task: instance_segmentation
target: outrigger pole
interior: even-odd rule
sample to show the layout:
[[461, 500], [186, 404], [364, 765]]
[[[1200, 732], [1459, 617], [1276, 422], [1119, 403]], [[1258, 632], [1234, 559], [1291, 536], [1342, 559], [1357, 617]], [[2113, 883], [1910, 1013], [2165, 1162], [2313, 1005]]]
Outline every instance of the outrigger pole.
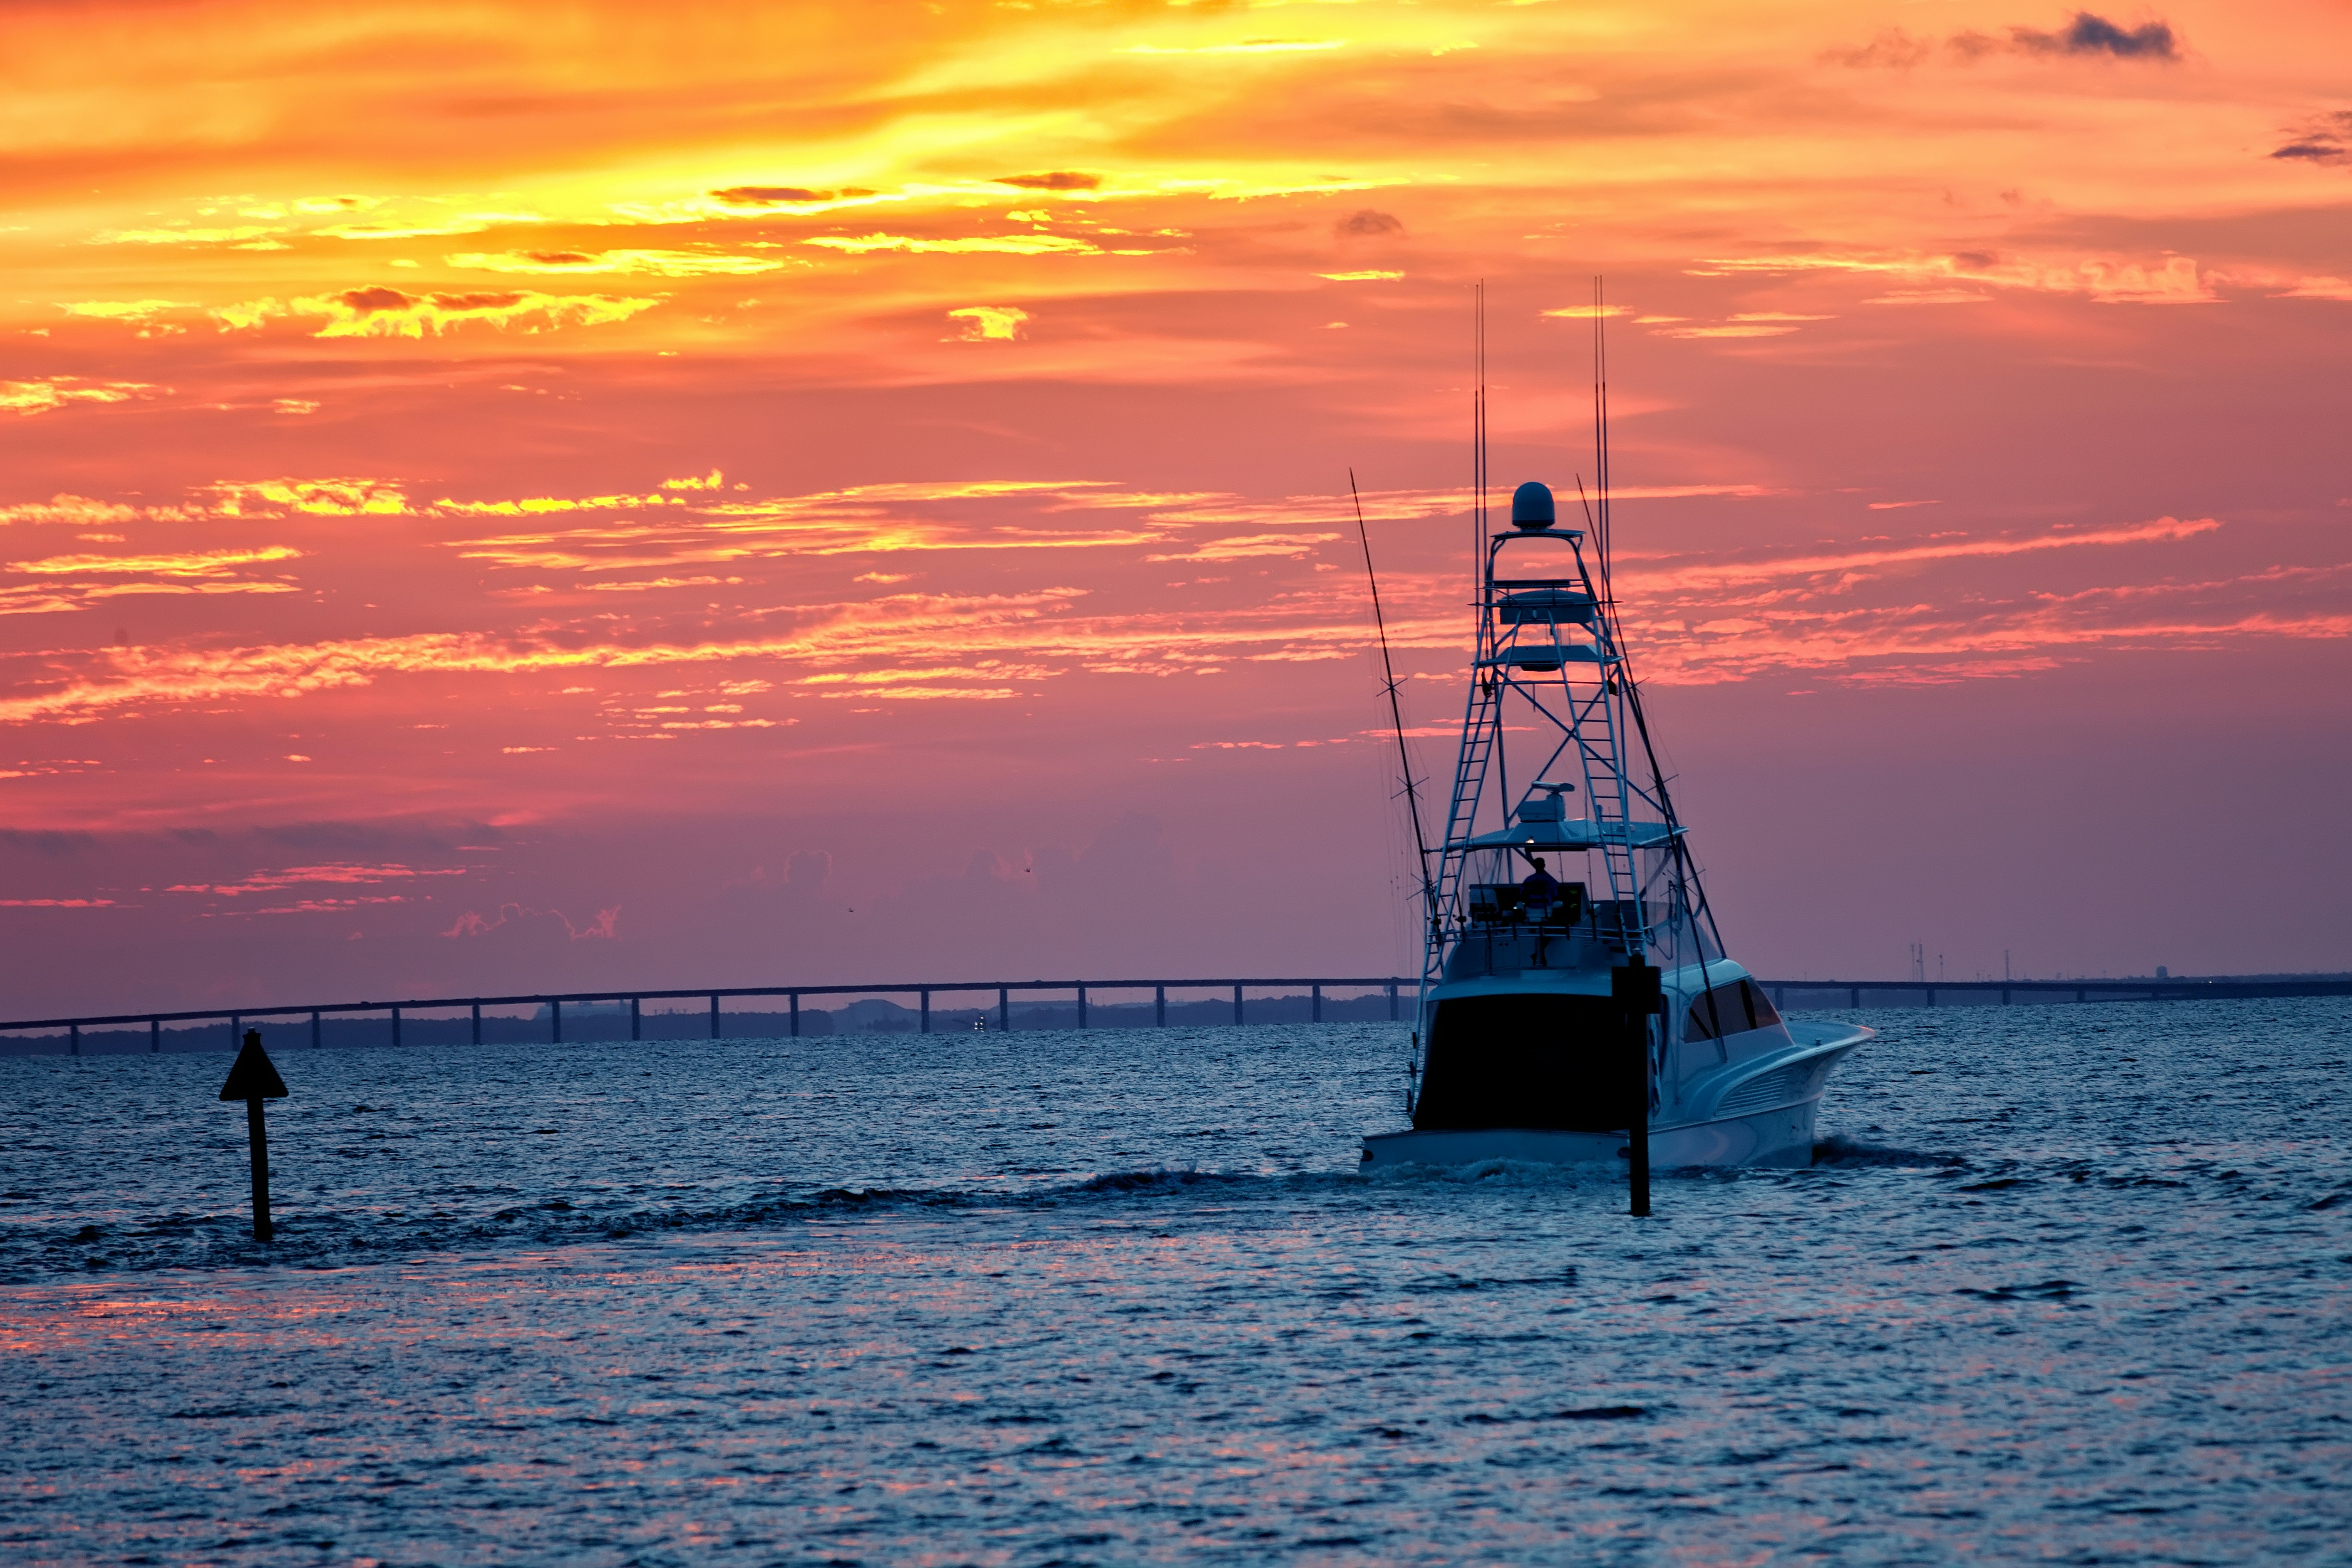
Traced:
[[1351, 499], [1356, 514], [1383, 666], [1384, 687], [1391, 708], [1392, 725], [1399, 754], [1403, 793], [1412, 822], [1422, 889], [1429, 920], [1433, 929], [1439, 918], [1436, 889], [1429, 870], [1427, 844], [1418, 805], [1417, 786], [1413, 775], [1402, 718], [1399, 687], [1385, 631], [1384, 617], [1356, 479], [1351, 468], [1349, 471]]

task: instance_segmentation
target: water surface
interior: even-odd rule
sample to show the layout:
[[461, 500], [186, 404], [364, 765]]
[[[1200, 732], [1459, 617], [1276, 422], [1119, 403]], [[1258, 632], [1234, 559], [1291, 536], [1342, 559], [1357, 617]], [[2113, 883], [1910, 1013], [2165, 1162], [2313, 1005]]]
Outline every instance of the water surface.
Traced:
[[270, 1108], [279, 1239], [264, 1248], [247, 1237], [242, 1108], [215, 1100], [226, 1054], [0, 1059], [0, 1289], [9, 1458], [0, 1552], [18, 1563], [2350, 1563], [2352, 1166], [2345, 1147], [2352, 1007], [2334, 999], [1863, 1014], [1885, 1033], [1832, 1079], [1814, 1170], [1661, 1176], [1653, 1220], [1631, 1221], [1612, 1174], [1498, 1166], [1370, 1179], [1356, 1172], [1356, 1139], [1401, 1123], [1402, 1032], [1367, 1026], [276, 1053], [294, 1097]]

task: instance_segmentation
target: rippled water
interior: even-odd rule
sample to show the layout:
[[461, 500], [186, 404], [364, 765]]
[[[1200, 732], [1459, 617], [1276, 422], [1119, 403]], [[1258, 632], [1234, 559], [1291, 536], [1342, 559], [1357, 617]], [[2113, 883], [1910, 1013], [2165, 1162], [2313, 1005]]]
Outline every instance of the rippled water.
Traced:
[[1370, 1180], [1355, 1172], [1357, 1136], [1399, 1124], [1402, 1036], [1385, 1026], [276, 1053], [294, 1096], [270, 1109], [279, 1239], [246, 1237], [242, 1108], [215, 1100], [226, 1055], [0, 1059], [0, 1281], [8, 1458], [0, 1551], [12, 1563], [2352, 1563], [2352, 1008], [2336, 1000], [1865, 1014], [1885, 1034], [1832, 1079], [1813, 1171], [1662, 1175], [1649, 1222], [1605, 1176], [1500, 1166]]

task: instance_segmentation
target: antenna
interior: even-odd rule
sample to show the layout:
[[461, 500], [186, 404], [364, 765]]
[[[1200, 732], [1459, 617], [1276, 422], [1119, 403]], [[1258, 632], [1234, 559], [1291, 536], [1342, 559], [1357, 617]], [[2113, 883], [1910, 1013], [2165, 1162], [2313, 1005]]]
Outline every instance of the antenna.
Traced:
[[1484, 553], [1488, 523], [1486, 500], [1487, 466], [1485, 319], [1486, 315], [1485, 285], [1482, 279], [1474, 288], [1474, 496], [1472, 556], [1474, 571], [1474, 595], [1484, 592]]
[[1365, 563], [1383, 666], [1384, 683], [1391, 706], [1405, 797], [1412, 821], [1420, 878], [1430, 921], [1433, 926], [1438, 919], [1436, 889], [1429, 871], [1427, 845], [1418, 805], [1417, 786], [1412, 773], [1402, 719], [1399, 684], [1394, 672], [1363, 514], [1355, 477], [1350, 467], [1349, 478]]
[[[1619, 686], [1643, 745], [1660, 811], [1670, 829], [1680, 826], [1647, 724], [1638, 684], [1634, 679], [1617, 608], [1610, 570], [1610, 470], [1608, 439], [1605, 284], [1598, 275], [1593, 280], [1593, 358], [1597, 506], [1588, 498], [1584, 502], [1592, 528], [1601, 578], [1601, 607], [1619, 658]], [[1702, 918], [1719, 954], [1726, 951], [1697, 867], [1679, 832], [1669, 833], [1670, 852], [1693, 895], [1687, 910], [1703, 967], [1706, 953], [1697, 928]]]
[[1603, 589], [1612, 605], [1609, 456], [1605, 331], [1606, 306], [1603, 278], [1594, 277], [1592, 303], [1595, 445], [1595, 480], [1598, 492], [1598, 509], [1593, 529], [1597, 558], [1601, 573]]

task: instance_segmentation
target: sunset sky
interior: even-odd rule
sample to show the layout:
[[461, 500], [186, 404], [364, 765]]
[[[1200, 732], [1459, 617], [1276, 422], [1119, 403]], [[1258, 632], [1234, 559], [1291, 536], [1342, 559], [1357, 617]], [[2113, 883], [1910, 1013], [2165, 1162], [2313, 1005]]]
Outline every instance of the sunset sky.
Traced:
[[1626, 625], [1732, 954], [1769, 975], [1898, 976], [1915, 940], [1950, 974], [2352, 968], [2344, 781], [2352, 763], [2352, 5], [2312, 3], [2099, 11], [1978, 0], [1746, 5], [1448, 3], [294, 5], [15, 4], [0, 13], [0, 909], [6, 1016], [501, 990], [1197, 973], [1389, 973], [1412, 964], [1410, 874], [1347, 483], [1361, 484], [1423, 768], [1446, 773], [1465, 677], [1472, 287], [1486, 282], [1495, 482], [1589, 479], [1591, 279], [1605, 275]]

